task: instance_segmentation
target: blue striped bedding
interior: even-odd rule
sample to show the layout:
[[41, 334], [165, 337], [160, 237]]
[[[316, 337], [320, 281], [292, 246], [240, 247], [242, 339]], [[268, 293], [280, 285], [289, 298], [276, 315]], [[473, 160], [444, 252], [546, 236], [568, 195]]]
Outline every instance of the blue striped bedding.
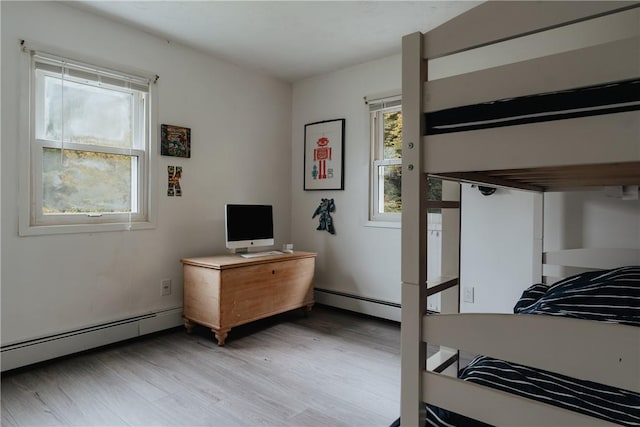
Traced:
[[[460, 372], [459, 378], [537, 400], [626, 426], [640, 426], [640, 394], [586, 381], [573, 379], [562, 375], [534, 369], [480, 355]], [[550, 286], [538, 284], [526, 289], [514, 308], [514, 313], [552, 315], [619, 323], [640, 326], [640, 266], [631, 266], [611, 270], [582, 273], [557, 282]], [[484, 424], [450, 412], [429, 406], [427, 412], [427, 424], [437, 426], [480, 426]]]
[[555, 283], [550, 286], [539, 284], [534, 285], [526, 290], [513, 309], [515, 314], [543, 314], [619, 323], [640, 326], [640, 266], [630, 266], [610, 270], [589, 272], [573, 276]]

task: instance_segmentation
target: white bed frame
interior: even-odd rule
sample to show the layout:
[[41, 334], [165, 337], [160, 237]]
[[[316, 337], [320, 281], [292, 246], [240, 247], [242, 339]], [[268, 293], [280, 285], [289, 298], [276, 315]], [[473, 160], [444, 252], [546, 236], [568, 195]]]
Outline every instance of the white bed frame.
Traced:
[[[456, 363], [440, 374], [431, 370], [460, 351], [486, 355], [640, 393], [640, 328], [549, 316], [459, 314], [459, 181], [476, 182], [542, 191], [599, 185], [640, 185], [640, 111], [635, 111], [471, 131], [424, 136], [424, 113], [449, 108], [606, 83], [640, 77], [640, 2], [495, 2], [487, 2], [427, 33], [415, 33], [403, 37], [403, 130], [402, 329], [401, 426], [424, 426], [426, 402], [493, 425], [607, 425], [604, 421], [456, 379]], [[442, 278], [427, 283], [427, 208], [443, 207]], [[597, 268], [640, 264], [640, 251], [628, 250], [606, 262], [600, 255], [594, 265], [592, 255], [580, 251], [545, 254], [545, 263]], [[443, 202], [426, 201], [428, 175], [457, 181], [443, 181]], [[448, 69], [467, 62], [481, 46], [485, 63], [463, 74], [449, 76]], [[425, 315], [427, 296], [441, 291], [442, 315]], [[441, 345], [441, 350], [427, 361], [425, 342]], [[586, 260], [586, 264], [565, 260], [576, 256]]]

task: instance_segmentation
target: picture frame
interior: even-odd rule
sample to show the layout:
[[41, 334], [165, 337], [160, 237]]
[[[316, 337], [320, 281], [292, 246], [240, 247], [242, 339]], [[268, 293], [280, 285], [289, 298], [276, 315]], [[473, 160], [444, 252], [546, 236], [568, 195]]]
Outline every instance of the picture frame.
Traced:
[[346, 120], [342, 118], [311, 123], [305, 125], [304, 138], [304, 169], [303, 187], [304, 191], [313, 190], [344, 190], [344, 160], [345, 124]]
[[191, 157], [191, 132], [190, 128], [165, 124], [161, 124], [161, 155], [166, 156], [189, 158]]

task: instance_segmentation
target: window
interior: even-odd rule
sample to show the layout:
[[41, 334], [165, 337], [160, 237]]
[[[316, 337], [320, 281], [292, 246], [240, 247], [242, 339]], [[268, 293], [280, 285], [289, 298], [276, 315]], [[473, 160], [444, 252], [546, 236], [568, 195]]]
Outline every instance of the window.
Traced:
[[400, 96], [368, 101], [370, 115], [371, 137], [371, 197], [370, 220], [377, 221], [399, 221], [402, 208], [401, 191], [402, 165], [402, 121], [401, 100]]
[[150, 226], [149, 180], [150, 160], [150, 80], [38, 52], [30, 52], [29, 175], [28, 182], [29, 211], [20, 217], [29, 225], [20, 229], [25, 234], [112, 230]]

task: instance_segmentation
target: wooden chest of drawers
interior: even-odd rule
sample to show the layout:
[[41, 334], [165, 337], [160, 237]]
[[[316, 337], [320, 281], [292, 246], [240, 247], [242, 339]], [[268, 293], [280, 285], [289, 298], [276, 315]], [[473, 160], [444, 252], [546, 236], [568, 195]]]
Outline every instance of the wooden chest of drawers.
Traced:
[[309, 312], [313, 304], [313, 283], [316, 253], [306, 252], [294, 252], [294, 253], [246, 259], [236, 255], [226, 255], [207, 257], [182, 259], [184, 275], [184, 311], [183, 316], [187, 330], [191, 332], [195, 323], [210, 327], [214, 333], [219, 345], [223, 346], [229, 331], [232, 327], [301, 307]]

